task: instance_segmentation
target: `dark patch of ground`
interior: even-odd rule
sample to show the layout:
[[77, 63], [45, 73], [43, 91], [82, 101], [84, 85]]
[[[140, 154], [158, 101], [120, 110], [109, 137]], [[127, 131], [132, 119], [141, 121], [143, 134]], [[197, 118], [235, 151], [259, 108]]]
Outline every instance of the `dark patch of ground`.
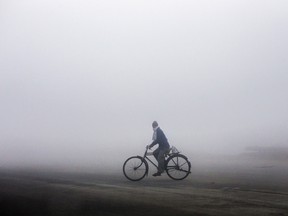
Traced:
[[16, 171], [2, 170], [0, 173], [0, 216], [22, 215], [37, 216], [91, 215], [95, 216], [132, 215], [138, 216], [177, 215], [252, 215], [259, 216], [288, 215], [288, 192], [285, 183], [273, 189], [271, 181], [261, 181], [261, 177], [257, 185], [257, 178], [249, 179], [242, 173], [242, 178], [219, 172], [213, 174], [203, 173], [195, 173], [184, 181], [174, 181], [165, 176], [158, 178], [148, 177], [139, 182], [131, 182], [127, 180], [120, 174], [66, 173], [62, 172]]

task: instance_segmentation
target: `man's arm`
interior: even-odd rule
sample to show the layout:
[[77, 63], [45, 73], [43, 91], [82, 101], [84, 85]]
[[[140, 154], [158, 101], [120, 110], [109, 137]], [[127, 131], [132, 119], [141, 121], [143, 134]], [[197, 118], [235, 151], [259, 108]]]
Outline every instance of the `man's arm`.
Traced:
[[158, 144], [158, 140], [157, 139], [153, 141], [149, 146], [149, 148], [152, 148], [154, 145]]

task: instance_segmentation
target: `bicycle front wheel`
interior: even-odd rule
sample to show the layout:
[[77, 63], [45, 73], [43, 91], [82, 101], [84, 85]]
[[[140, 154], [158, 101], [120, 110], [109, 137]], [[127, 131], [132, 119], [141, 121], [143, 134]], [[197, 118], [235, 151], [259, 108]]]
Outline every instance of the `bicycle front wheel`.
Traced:
[[123, 167], [123, 172], [126, 178], [132, 181], [138, 181], [144, 178], [148, 171], [148, 166], [147, 161], [143, 158], [139, 156], [134, 156], [129, 158], [124, 162]]
[[166, 164], [166, 172], [169, 177], [175, 180], [181, 180], [185, 178], [190, 174], [191, 166], [191, 165], [186, 156], [179, 154], [175, 154], [168, 158]]

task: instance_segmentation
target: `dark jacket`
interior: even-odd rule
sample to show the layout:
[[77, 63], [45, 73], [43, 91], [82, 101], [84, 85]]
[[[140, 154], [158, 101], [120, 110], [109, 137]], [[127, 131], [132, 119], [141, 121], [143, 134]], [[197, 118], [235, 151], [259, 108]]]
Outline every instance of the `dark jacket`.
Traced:
[[158, 127], [156, 130], [156, 140], [155, 140], [151, 143], [150, 147], [152, 147], [157, 144], [159, 144], [159, 148], [170, 148], [170, 146], [166, 137], [162, 130]]

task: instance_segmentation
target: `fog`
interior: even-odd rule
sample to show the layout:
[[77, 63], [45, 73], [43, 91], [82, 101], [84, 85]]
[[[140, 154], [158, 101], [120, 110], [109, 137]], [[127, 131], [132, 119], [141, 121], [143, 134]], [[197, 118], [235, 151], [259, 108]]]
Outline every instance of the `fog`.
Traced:
[[152, 131], [151, 123], [156, 119], [165, 133], [170, 143], [188, 155], [227, 154], [241, 154], [249, 147], [288, 148], [288, 21], [288, 1], [256, 0], [174, 1], [170, 0], [120, 1], [35, 0], [17, 1], [0, 0], [0, 167], [31, 166], [102, 167], [107, 164], [113, 167], [119, 166], [129, 155], [142, 154], [146, 145], [151, 143]]

